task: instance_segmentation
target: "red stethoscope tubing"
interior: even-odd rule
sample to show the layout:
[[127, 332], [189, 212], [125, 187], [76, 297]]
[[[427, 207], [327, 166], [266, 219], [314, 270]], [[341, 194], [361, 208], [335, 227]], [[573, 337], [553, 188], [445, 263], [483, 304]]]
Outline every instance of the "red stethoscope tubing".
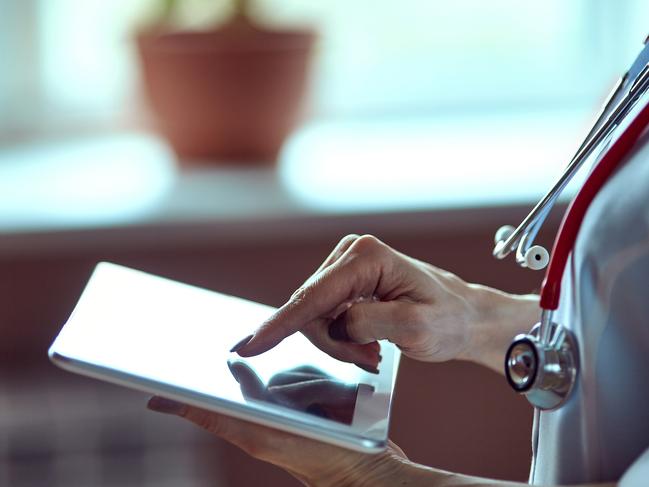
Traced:
[[548, 267], [541, 291], [540, 305], [542, 309], [551, 311], [558, 309], [561, 289], [561, 283], [569, 255], [574, 247], [575, 242], [584, 217], [592, 201], [617, 167], [622, 163], [649, 124], [649, 103], [647, 103], [626, 129], [607, 151], [593, 170], [570, 205], [563, 219], [553, 246], [552, 257]]

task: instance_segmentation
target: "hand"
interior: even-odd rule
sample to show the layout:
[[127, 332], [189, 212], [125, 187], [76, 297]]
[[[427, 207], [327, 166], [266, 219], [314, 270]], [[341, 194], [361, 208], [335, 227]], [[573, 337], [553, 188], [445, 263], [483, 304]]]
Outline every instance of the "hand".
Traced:
[[367, 370], [374, 371], [380, 361], [380, 348], [376, 340], [386, 339], [399, 346], [404, 354], [417, 360], [434, 362], [455, 359], [471, 360], [502, 373], [502, 357], [512, 337], [531, 328], [538, 318], [538, 295], [512, 295], [480, 285], [467, 283], [451, 273], [399, 253], [372, 236], [349, 235], [342, 240], [320, 267], [293, 295], [288, 302], [275, 313], [250, 337], [243, 340], [232, 349], [244, 357], [256, 355], [268, 350], [293, 333], [300, 331], [313, 343], [328, 354], [343, 361], [352, 362]]
[[271, 463], [285, 470], [307, 485], [316, 487], [341, 486], [370, 486], [395, 485], [403, 476], [401, 471], [410, 464], [405, 455], [392, 441], [384, 452], [376, 454], [365, 454], [348, 450], [223, 415], [155, 396], [149, 402], [148, 407], [152, 410], [182, 417], [237, 446], [255, 458]]
[[[375, 487], [405, 485], [413, 487], [530, 487], [527, 483], [493, 480], [444, 471], [411, 462], [397, 445], [391, 442], [384, 452], [372, 455], [351, 451], [219, 414], [207, 411], [160, 397], [154, 396], [147, 405], [152, 410], [182, 417], [239, 447], [255, 458], [271, 463], [287, 471], [306, 485], [314, 487]], [[577, 487], [615, 487], [617, 482], [602, 484], [581, 484]]]
[[375, 368], [380, 360], [377, 339], [387, 339], [398, 345], [407, 356], [424, 361], [444, 361], [465, 355], [471, 343], [472, 325], [480, 320], [478, 306], [475, 300], [477, 287], [468, 284], [452, 274], [399, 253], [372, 236], [350, 235], [343, 239], [321, 266], [293, 295], [290, 300], [263, 324], [248, 342], [234, 349], [243, 357], [259, 354], [271, 348], [291, 334], [300, 331], [322, 350], [341, 360]]

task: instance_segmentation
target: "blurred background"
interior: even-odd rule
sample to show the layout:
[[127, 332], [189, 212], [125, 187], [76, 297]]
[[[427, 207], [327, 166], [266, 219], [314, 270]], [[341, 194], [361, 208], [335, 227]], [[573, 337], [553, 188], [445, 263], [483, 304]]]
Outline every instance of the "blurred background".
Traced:
[[[63, 373], [47, 363], [46, 348], [70, 313], [95, 263], [104, 259], [278, 307], [312, 271], [346, 233], [372, 233], [402, 251], [455, 272], [466, 279], [521, 293], [538, 289], [542, 275], [491, 259], [493, 233], [501, 224], [517, 222], [550, 185], [575, 150], [599, 104], [637, 52], [649, 31], [649, 4], [641, 0], [513, 1], [364, 0], [311, 2], [302, 0], [0, 0], [0, 403], [0, 485], [157, 486], [256, 485], [299, 485], [290, 477], [175, 419], [158, 417], [144, 409], [146, 396]], [[531, 408], [509, 391], [501, 377], [466, 363], [425, 365], [403, 360], [392, 422], [392, 437], [413, 460], [450, 470], [508, 479], [525, 479], [529, 468]], [[555, 212], [539, 239], [549, 245], [561, 213]]]

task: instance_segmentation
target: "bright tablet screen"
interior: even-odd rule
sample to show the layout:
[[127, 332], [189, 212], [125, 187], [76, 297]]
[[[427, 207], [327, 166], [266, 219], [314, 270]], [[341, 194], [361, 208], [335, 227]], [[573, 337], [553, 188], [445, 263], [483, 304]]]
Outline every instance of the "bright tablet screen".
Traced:
[[333, 359], [315, 347], [300, 332], [288, 338], [275, 348], [259, 356], [245, 359], [229, 352], [232, 345], [255, 330], [273, 311], [271, 307], [187, 285], [112, 264], [102, 263], [97, 266], [72, 315], [50, 349], [50, 354], [58, 364], [75, 371], [122, 384], [183, 399], [193, 403], [250, 419], [262, 418], [264, 424], [277, 424], [281, 428], [299, 432], [301, 424], [313, 435], [313, 431], [373, 439], [382, 442], [387, 436], [389, 410], [399, 356], [395, 346], [381, 342], [382, 361], [378, 375], [368, 373], [353, 365]]

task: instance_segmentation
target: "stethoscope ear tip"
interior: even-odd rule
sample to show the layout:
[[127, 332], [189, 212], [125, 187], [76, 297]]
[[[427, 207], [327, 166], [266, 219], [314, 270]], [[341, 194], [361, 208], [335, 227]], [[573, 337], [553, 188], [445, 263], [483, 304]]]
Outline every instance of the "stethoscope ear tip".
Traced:
[[494, 243], [497, 247], [500, 243], [502, 245], [512, 234], [515, 230], [515, 227], [511, 225], [502, 225], [496, 232], [494, 238]]
[[539, 245], [534, 245], [528, 249], [525, 253], [524, 258], [524, 265], [528, 268], [534, 270], [540, 270], [545, 268], [549, 263], [549, 252], [543, 247]]

